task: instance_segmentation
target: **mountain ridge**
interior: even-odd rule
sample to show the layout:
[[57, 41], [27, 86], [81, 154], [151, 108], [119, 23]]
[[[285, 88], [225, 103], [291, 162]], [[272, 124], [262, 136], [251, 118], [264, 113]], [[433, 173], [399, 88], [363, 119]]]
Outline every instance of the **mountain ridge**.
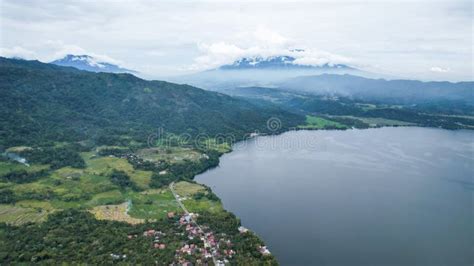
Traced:
[[195, 136], [201, 133], [213, 136], [219, 134], [231, 134], [237, 139], [241, 139], [247, 134], [256, 130], [263, 132], [267, 131], [266, 122], [270, 117], [278, 117], [282, 122], [282, 130], [300, 123], [303, 118], [277, 108], [262, 108], [240, 99], [236, 99], [224, 94], [207, 91], [187, 85], [180, 85], [163, 81], [149, 81], [138, 78], [131, 74], [95, 73], [33, 61], [7, 59], [0, 57], [0, 96], [3, 101], [0, 111], [0, 127], [0, 146], [6, 146], [38, 143], [44, 141], [77, 141], [89, 139], [110, 144], [124, 141], [121, 136], [127, 135], [136, 141], [146, 142], [147, 136], [160, 128], [169, 133], [179, 134], [184, 133]]
[[60, 59], [55, 60], [49, 63], [61, 66], [73, 67], [82, 70], [93, 72], [121, 73], [136, 73], [136, 71], [120, 67], [120, 66], [110, 63], [99, 60], [91, 56], [87, 55], [79, 55], [67, 54], [66, 56]]

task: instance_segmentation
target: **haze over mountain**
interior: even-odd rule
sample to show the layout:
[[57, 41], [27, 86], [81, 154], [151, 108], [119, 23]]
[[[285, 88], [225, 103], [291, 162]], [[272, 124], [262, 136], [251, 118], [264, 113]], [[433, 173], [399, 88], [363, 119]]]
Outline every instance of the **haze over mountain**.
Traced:
[[457, 101], [469, 104], [474, 104], [474, 82], [439, 82], [435, 81], [429, 82], [425, 82], [414, 80], [400, 80], [372, 79], [345, 74], [344, 75], [324, 74], [323, 75], [298, 77], [287, 80], [277, 85], [280, 88], [286, 90], [310, 93], [318, 95], [336, 95], [355, 98], [361, 100], [368, 100], [402, 104], [413, 104], [426, 103], [434, 101]]
[[120, 66], [113, 64], [101, 61], [91, 56], [87, 55], [75, 55], [69, 54], [62, 58], [52, 61], [51, 63], [56, 65], [63, 66], [73, 67], [82, 70], [93, 72], [98, 72], [119, 73], [136, 73], [135, 71], [120, 67]]
[[301, 69], [336, 70], [334, 69], [343, 70], [355, 69], [344, 64], [323, 63], [322, 65], [306, 64], [299, 63], [298, 59], [292, 56], [282, 55], [278, 56], [274, 56], [264, 57], [260, 56], [250, 57], [244, 57], [239, 59], [235, 61], [231, 64], [221, 66], [217, 69], [224, 70], [253, 69], [271, 69], [276, 70], [280, 69], [282, 70]]
[[288, 79], [303, 76], [317, 75], [325, 73], [336, 74], [350, 74], [370, 77], [375, 76], [382, 76], [366, 72], [345, 64], [333, 62], [325, 58], [310, 58], [310, 63], [307, 58], [299, 58], [294, 56], [282, 54], [267, 56], [258, 55], [250, 57], [243, 57], [236, 60], [230, 64], [225, 64], [213, 69], [192, 74], [169, 78], [174, 82], [189, 84], [207, 89], [214, 90], [227, 89], [236, 87], [259, 86], [274, 86]]

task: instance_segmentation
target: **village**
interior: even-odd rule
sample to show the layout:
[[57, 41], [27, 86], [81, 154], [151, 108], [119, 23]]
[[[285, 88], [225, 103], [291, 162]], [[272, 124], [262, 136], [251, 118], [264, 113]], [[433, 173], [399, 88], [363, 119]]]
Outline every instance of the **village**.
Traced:
[[[208, 226], [199, 225], [196, 221], [199, 216], [199, 213], [190, 213], [180, 200], [184, 199], [177, 195], [173, 187], [175, 183], [171, 183], [169, 187], [183, 211], [182, 213], [170, 212], [167, 213], [167, 218], [175, 221], [175, 225], [180, 228], [182, 233], [174, 233], [181, 235], [183, 240], [180, 247], [175, 250], [175, 256], [174, 265], [228, 265], [232, 259], [237, 254], [233, 247], [234, 245], [228, 236], [224, 233], [217, 234], [211, 230]], [[131, 235], [127, 235], [128, 240], [139, 237], [150, 238], [150, 246], [155, 249], [163, 250], [167, 248], [168, 244], [165, 240], [166, 234], [158, 228], [151, 228], [144, 231], [141, 236], [137, 234]], [[258, 246], [256, 250], [264, 256], [271, 255], [270, 251], [264, 246]], [[241, 225], [238, 229], [240, 234], [247, 234], [251, 232]], [[126, 259], [123, 255], [117, 254], [110, 254], [113, 259]]]
[[[217, 235], [205, 226], [200, 226], [194, 221], [199, 215], [194, 213], [184, 213], [178, 216], [173, 212], [168, 212], [168, 218], [176, 220], [176, 226], [180, 227], [185, 229], [185, 233], [175, 233], [182, 234], [187, 240], [182, 243], [182, 246], [175, 251], [175, 265], [206, 265], [210, 264], [222, 266], [228, 264], [236, 253], [233, 249], [233, 244], [224, 233]], [[142, 236], [136, 234], [127, 236], [128, 240], [138, 237], [142, 237], [150, 238], [152, 248], [163, 250], [167, 248], [167, 244], [162, 238], [167, 235], [157, 228], [155, 229], [149, 229], [143, 232]], [[271, 254], [265, 246], [257, 248], [262, 255], [269, 255]], [[125, 259], [124, 255], [116, 254], [110, 254], [113, 259]], [[249, 233], [249, 230], [241, 226], [238, 231], [242, 234]]]

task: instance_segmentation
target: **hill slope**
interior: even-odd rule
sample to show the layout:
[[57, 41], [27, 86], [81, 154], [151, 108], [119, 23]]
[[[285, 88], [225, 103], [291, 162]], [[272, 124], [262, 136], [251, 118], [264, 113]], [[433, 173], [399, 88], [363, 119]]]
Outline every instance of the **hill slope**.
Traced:
[[236, 99], [219, 93], [205, 91], [194, 87], [159, 81], [146, 81], [129, 74], [94, 73], [32, 61], [19, 60], [0, 58], [0, 95], [2, 102], [0, 109], [0, 145], [4, 147], [50, 141], [72, 141], [92, 139], [113, 144], [120, 141], [125, 136], [141, 142], [146, 141], [147, 136], [161, 127], [167, 132], [196, 134], [205, 133], [213, 135], [220, 134], [234, 134], [237, 139], [254, 130], [267, 131], [266, 122], [269, 118], [275, 116], [282, 120], [283, 127], [290, 127], [302, 122], [302, 117], [274, 108], [256, 106], [243, 100]]

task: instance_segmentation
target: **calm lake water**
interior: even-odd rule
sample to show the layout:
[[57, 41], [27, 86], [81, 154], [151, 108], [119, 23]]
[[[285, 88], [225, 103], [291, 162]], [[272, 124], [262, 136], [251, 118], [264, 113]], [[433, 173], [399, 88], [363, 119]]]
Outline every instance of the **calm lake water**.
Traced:
[[290, 132], [277, 136], [261, 137], [236, 144], [233, 152], [223, 156], [219, 167], [196, 177], [196, 181], [209, 185], [222, 200], [225, 207], [242, 219], [242, 224], [261, 236], [282, 265], [473, 265], [474, 243], [473, 199], [474, 185], [474, 133], [469, 131], [454, 131], [412, 127], [338, 131], [304, 131]]

